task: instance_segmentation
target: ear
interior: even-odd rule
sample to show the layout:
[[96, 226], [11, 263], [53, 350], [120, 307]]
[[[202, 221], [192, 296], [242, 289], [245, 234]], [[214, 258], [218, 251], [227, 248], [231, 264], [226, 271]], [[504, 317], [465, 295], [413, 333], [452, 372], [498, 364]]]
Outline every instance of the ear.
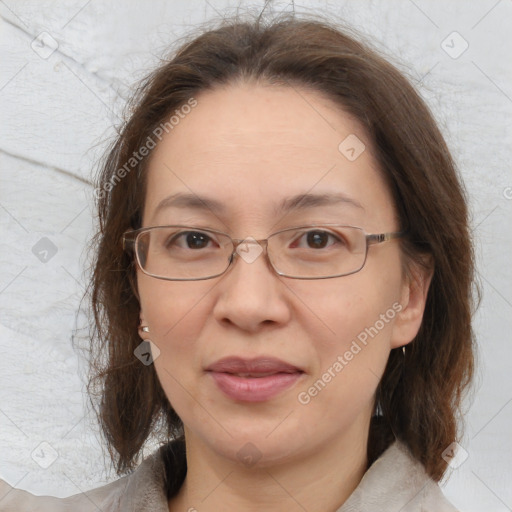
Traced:
[[[140, 321], [138, 330], [139, 336], [143, 339], [144, 339], [148, 338], [149, 332], [149, 327], [145, 319], [142, 309], [140, 311]], [[142, 329], [144, 328], [145, 330]]]
[[420, 328], [423, 317], [428, 292], [434, 271], [432, 258], [425, 259], [425, 264], [413, 263], [405, 276], [404, 275], [400, 304], [402, 308], [396, 317], [391, 340], [391, 348], [397, 348], [405, 345], [411, 342], [417, 334]]

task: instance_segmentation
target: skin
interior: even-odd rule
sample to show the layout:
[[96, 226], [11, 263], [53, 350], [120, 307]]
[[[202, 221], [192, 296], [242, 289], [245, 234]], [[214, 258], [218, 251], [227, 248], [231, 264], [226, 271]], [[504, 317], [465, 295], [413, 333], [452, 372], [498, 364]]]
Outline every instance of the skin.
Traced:
[[[299, 280], [280, 277], [271, 270], [263, 254], [250, 264], [239, 258], [225, 275], [209, 280], [190, 282], [164, 281], [138, 272], [137, 278], [141, 304], [141, 324], [150, 327], [150, 333], [140, 332], [141, 337], [151, 340], [162, 351], [154, 364], [165, 393], [184, 423], [187, 447], [188, 476], [178, 494], [169, 501], [170, 511], [266, 510], [271, 511], [333, 511], [342, 505], [358, 484], [367, 468], [366, 449], [375, 391], [384, 369], [391, 349], [405, 345], [415, 337], [421, 322], [430, 277], [413, 268], [414, 279], [408, 280], [403, 273], [399, 244], [396, 240], [370, 247], [364, 269], [352, 275], [325, 280]], [[373, 158], [370, 142], [358, 122], [318, 92], [282, 86], [240, 83], [197, 95], [198, 104], [156, 147], [149, 166], [143, 225], [189, 224], [221, 230], [236, 238], [264, 238], [279, 229], [313, 223], [338, 223], [362, 227], [368, 234], [398, 230], [393, 201]], [[273, 356], [305, 369], [298, 383], [265, 403], [234, 402], [220, 391], [204, 368], [218, 359], [233, 355], [246, 357]], [[359, 333], [374, 323], [397, 302], [403, 308], [306, 406], [298, 402], [298, 393], [308, 389], [350, 346]], [[284, 198], [303, 193], [342, 192], [361, 204], [362, 208], [346, 204], [323, 206], [276, 215], [273, 208]], [[225, 206], [224, 213], [171, 207], [156, 214], [158, 202], [177, 191], [215, 198]], [[367, 149], [352, 163], [337, 148], [349, 134], [356, 134]], [[249, 442], [256, 446], [259, 462], [249, 467], [236, 454]]]

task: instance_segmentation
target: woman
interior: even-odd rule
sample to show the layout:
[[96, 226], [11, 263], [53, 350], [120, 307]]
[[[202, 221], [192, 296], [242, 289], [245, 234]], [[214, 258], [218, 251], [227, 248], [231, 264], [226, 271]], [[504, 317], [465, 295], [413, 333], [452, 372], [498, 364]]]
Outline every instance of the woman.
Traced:
[[458, 435], [459, 404], [473, 372], [472, 297], [473, 259], [464, 194], [445, 142], [423, 101], [399, 72], [371, 49], [326, 22], [282, 16], [271, 23], [228, 21], [188, 42], [143, 83], [132, 105], [132, 114], [106, 157], [97, 185], [99, 220], [92, 291], [96, 335], [97, 373], [90, 386], [100, 385], [99, 420], [119, 476], [134, 469], [143, 444], [159, 424], [169, 440], [128, 475], [99, 489], [64, 499], [36, 497], [0, 482], [0, 510], [169, 510], [448, 511], [456, 510], [443, 496], [437, 483], [445, 473]]

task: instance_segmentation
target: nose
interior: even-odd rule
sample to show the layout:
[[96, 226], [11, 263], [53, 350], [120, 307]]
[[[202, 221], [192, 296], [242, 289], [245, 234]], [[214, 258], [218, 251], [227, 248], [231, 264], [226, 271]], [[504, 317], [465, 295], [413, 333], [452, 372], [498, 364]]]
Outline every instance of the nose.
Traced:
[[216, 288], [218, 296], [213, 311], [214, 316], [219, 322], [232, 324], [247, 332], [255, 332], [269, 325], [283, 325], [289, 321], [291, 314], [286, 284], [282, 282], [285, 278], [278, 276], [274, 271], [269, 263], [264, 245], [242, 243], [237, 248], [231, 268], [224, 274]]

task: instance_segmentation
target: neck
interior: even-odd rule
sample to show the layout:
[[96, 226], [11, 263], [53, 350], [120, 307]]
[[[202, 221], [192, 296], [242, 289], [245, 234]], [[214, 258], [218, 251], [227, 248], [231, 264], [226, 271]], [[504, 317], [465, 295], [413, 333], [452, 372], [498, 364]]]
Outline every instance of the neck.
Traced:
[[[367, 468], [367, 457], [368, 425], [361, 431], [362, 424], [353, 425], [343, 438], [332, 441], [322, 446], [317, 446], [306, 455], [283, 462], [249, 468], [217, 454], [191, 433], [186, 432], [187, 460], [187, 475], [179, 493], [168, 502], [170, 512], [192, 511], [211, 512], [221, 510], [243, 510], [249, 512], [263, 509], [269, 512], [286, 510], [292, 512], [315, 512], [336, 511], [346, 500], [358, 485]], [[360, 432], [366, 432], [365, 437], [361, 436]]]

